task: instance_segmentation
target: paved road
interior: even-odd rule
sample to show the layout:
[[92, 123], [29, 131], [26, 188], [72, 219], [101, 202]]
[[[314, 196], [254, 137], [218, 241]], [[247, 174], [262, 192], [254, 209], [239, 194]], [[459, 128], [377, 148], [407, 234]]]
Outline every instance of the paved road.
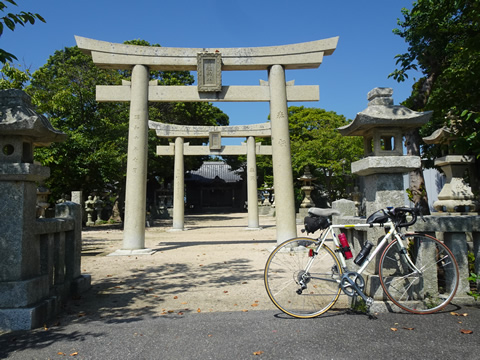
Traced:
[[[276, 311], [262, 311], [173, 314], [154, 317], [123, 318], [99, 320], [79, 318], [69, 323], [56, 325], [50, 328], [0, 335], [0, 359], [207, 359], [386, 359], [390, 358], [423, 359], [480, 359], [480, 308], [465, 307], [451, 307], [440, 314], [422, 315], [382, 313], [373, 318], [365, 315], [342, 312], [330, 312], [321, 317], [307, 320], [294, 319]], [[472, 334], [465, 334], [461, 331], [470, 330]]]

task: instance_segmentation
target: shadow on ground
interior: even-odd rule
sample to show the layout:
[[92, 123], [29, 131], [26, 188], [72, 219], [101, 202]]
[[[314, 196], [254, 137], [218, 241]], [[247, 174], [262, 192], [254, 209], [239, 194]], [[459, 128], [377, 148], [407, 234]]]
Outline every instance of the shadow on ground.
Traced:
[[[105, 279], [97, 279], [92, 289], [67, 303], [62, 321], [78, 321], [101, 320], [115, 323], [136, 321], [145, 316], [158, 316], [172, 314], [181, 314], [198, 310], [196, 305], [190, 301], [184, 304], [181, 299], [190, 298], [195, 298], [195, 291], [218, 293], [220, 297], [224, 287], [239, 286], [247, 287], [249, 282], [263, 278], [252, 266], [249, 259], [236, 258], [231, 260], [199, 265], [170, 262], [155, 266], [128, 269], [120, 276], [109, 274]], [[172, 300], [176, 297], [180, 298], [175, 307], [171, 306]], [[165, 305], [167, 298], [170, 305]]]

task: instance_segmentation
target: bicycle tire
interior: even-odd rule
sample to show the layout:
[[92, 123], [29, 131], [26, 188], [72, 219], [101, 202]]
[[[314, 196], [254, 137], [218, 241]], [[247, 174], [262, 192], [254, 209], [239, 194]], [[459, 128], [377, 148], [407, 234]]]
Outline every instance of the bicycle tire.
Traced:
[[298, 318], [310, 318], [318, 316], [329, 310], [336, 303], [341, 291], [339, 282], [342, 272], [341, 266], [334, 252], [324, 244], [319, 250], [306, 277], [306, 287], [300, 295], [297, 291], [301, 288], [299, 281], [310, 258], [310, 250], [316, 251], [319, 242], [309, 238], [293, 238], [282, 243], [271, 253], [266, 263], [264, 274], [265, 287], [269, 297], [278, 309], [291, 316]]
[[440, 310], [449, 304], [455, 295], [459, 281], [459, 273], [457, 261], [451, 251], [440, 241], [426, 234], [413, 234], [404, 234], [406, 240], [407, 252], [412, 261], [421, 273], [416, 272], [407, 262], [406, 257], [400, 252], [398, 243], [396, 239], [389, 244], [382, 253], [379, 264], [379, 277], [382, 288], [389, 299], [400, 308], [408, 312], [419, 314], [429, 314]]

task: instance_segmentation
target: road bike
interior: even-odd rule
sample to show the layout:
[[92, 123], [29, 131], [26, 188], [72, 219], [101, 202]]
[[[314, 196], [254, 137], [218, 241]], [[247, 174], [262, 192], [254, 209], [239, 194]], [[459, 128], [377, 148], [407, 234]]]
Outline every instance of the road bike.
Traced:
[[[384, 292], [373, 290], [375, 300], [391, 301], [402, 311], [420, 314], [429, 314], [440, 310], [447, 306], [455, 295], [459, 281], [459, 273], [457, 261], [448, 247], [443, 243], [430, 235], [421, 233], [402, 233], [401, 229], [415, 224], [418, 216], [423, 217], [418, 207], [397, 207], [384, 209], [374, 213], [363, 224], [332, 224], [330, 219], [332, 215], [339, 215], [338, 211], [331, 209], [310, 208], [304, 224], [307, 235], [321, 229], [319, 238], [299, 237], [288, 240], [277, 246], [269, 256], [264, 271], [264, 280], [267, 293], [272, 302], [283, 312], [297, 318], [310, 318], [318, 316], [332, 308], [342, 292], [351, 297], [362, 298], [368, 308], [374, 303], [373, 297], [365, 295], [365, 281], [362, 275], [373, 259], [378, 260], [378, 275], [369, 275], [369, 289], [372, 293], [372, 284], [379, 282]], [[341, 229], [360, 229], [362, 228], [385, 228], [385, 234], [375, 246], [367, 240], [356, 256], [352, 265], [353, 254], [343, 233], [337, 234]]]

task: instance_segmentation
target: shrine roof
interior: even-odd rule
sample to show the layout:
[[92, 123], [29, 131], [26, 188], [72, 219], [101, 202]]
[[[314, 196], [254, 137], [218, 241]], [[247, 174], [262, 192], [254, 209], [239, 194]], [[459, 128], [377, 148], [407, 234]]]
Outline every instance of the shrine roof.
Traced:
[[238, 171], [233, 171], [229, 165], [223, 162], [215, 161], [205, 161], [198, 170], [188, 172], [185, 181], [194, 181], [206, 183], [219, 182], [232, 183], [237, 182], [242, 180], [241, 176], [239, 175]]

